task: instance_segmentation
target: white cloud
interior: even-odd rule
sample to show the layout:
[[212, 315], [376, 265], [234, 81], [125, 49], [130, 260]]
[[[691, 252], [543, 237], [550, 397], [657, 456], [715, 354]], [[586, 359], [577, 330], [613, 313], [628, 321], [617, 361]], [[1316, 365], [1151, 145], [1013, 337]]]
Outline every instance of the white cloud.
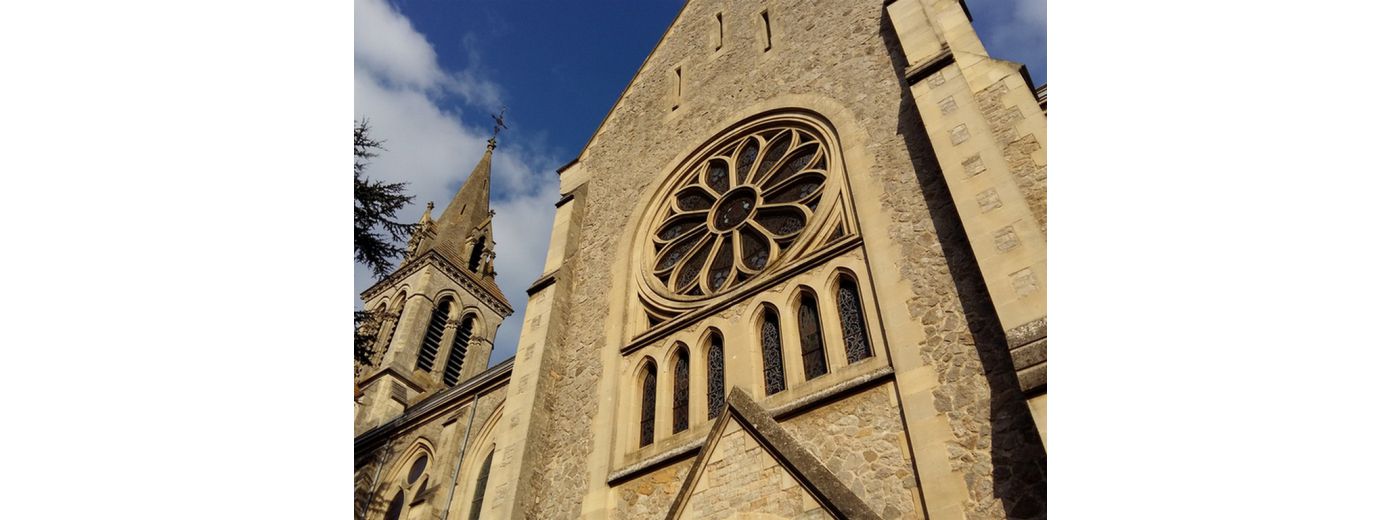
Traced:
[[[439, 100], [459, 99], [474, 107], [493, 109], [500, 106], [499, 86], [473, 71], [445, 71], [437, 64], [435, 51], [425, 37], [413, 29], [409, 21], [382, 0], [356, 0], [355, 116], [369, 118], [373, 137], [384, 140], [386, 149], [368, 167], [369, 176], [378, 180], [409, 183], [409, 192], [417, 198], [397, 216], [400, 221], [416, 221], [430, 200], [442, 211], [482, 156], [489, 133], [488, 128], [464, 124], [460, 116], [439, 104]], [[517, 311], [499, 329], [492, 363], [514, 354], [525, 304], [524, 289], [540, 275], [552, 225], [553, 203], [558, 197], [557, 178], [552, 168], [565, 162], [546, 152], [535, 149], [523, 139], [516, 145], [507, 133], [493, 155], [492, 182], [495, 239], [497, 243], [497, 282]], [[356, 296], [374, 281], [367, 269], [357, 265], [355, 279]], [[516, 134], [528, 129], [513, 129]]]

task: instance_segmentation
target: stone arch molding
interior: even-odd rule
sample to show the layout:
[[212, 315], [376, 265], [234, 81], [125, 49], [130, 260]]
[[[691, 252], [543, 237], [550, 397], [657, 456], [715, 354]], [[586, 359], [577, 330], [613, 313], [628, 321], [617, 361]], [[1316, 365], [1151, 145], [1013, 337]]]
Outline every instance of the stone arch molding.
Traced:
[[752, 115], [723, 129], [678, 162], [654, 188], [635, 230], [633, 279], [646, 319], [643, 330], [761, 285], [833, 242], [859, 233], [850, 199], [845, 148], [830, 121], [817, 112], [806, 108], [778, 108]]

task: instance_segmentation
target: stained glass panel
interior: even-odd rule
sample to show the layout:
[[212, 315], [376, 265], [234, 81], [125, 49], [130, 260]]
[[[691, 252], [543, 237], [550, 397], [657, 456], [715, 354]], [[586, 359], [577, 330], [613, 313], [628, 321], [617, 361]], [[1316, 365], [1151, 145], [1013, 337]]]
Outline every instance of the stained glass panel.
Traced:
[[804, 294], [800, 299], [798, 317], [798, 329], [805, 376], [809, 380], [827, 373], [828, 369], [825, 357], [820, 321], [815, 300], [810, 294]]
[[722, 338], [717, 333], [712, 336], [707, 356], [708, 366], [708, 385], [707, 389], [708, 407], [708, 418], [712, 419], [718, 416], [723, 407], [724, 395], [724, 364]]
[[765, 386], [766, 392], [769, 395], [785, 390], [785, 377], [781, 349], [781, 341], [779, 333], [777, 315], [771, 310], [766, 310], [761, 328], [761, 344], [763, 357]]
[[842, 277], [838, 290], [837, 298], [838, 306], [848, 362], [853, 363], [859, 360], [871, 357], [873, 353], [868, 340], [868, 333], [860, 306], [859, 294], [854, 281], [846, 277]]
[[689, 387], [689, 365], [688, 352], [684, 348], [679, 352], [675, 367], [673, 391], [673, 433], [678, 433], [688, 429], [689, 407], [688, 391]]
[[655, 411], [656, 399], [656, 368], [655, 364], [648, 363], [642, 386], [641, 434], [640, 446], [644, 447], [650, 445], [654, 440]]

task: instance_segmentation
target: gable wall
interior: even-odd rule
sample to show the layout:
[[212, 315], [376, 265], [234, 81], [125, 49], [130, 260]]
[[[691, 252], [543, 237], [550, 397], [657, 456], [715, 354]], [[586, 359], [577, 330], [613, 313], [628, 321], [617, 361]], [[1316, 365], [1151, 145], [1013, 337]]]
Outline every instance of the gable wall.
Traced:
[[[551, 291], [568, 302], [559, 341], [544, 348], [529, 453], [538, 463], [523, 471], [519, 516], [546, 518], [606, 517], [627, 494], [609, 484], [613, 424], [618, 424], [617, 386], [628, 380], [618, 367], [618, 350], [627, 340], [630, 264], [638, 212], [670, 170], [727, 125], [765, 110], [800, 106], [832, 119], [847, 154], [847, 169], [877, 281], [884, 332], [898, 375], [903, 413], [925, 422], [909, 434], [914, 456], [931, 515], [964, 514], [970, 518], [1006, 518], [1003, 496], [1020, 496], [1039, 485], [1043, 509], [1043, 456], [1034, 437], [996, 321], [960, 223], [901, 75], [906, 64], [880, 0], [831, 2], [695, 0], [688, 5], [580, 157], [561, 177], [561, 191], [586, 193], [570, 205], [580, 216], [576, 250], [560, 267], [570, 273]], [[901, 482], [869, 501], [906, 513], [907, 490]], [[762, 52], [758, 12], [767, 8], [772, 22], [773, 48]], [[714, 50], [712, 32], [715, 12], [724, 13], [725, 40], [719, 53]], [[674, 68], [682, 67], [681, 99], [674, 111]]]

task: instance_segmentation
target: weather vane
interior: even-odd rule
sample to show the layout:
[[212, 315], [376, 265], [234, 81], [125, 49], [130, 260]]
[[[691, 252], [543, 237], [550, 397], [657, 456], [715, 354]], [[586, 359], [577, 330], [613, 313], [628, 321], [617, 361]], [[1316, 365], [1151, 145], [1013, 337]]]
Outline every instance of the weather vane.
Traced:
[[505, 123], [504, 118], [505, 108], [503, 107], [499, 114], [491, 116], [494, 121], [493, 137], [497, 135], [502, 129], [509, 129]]
[[496, 137], [502, 129], [508, 129], [504, 120], [505, 107], [502, 107], [500, 113], [492, 115], [491, 116], [494, 121], [493, 135], [488, 141], [488, 150], [493, 150], [496, 146]]

